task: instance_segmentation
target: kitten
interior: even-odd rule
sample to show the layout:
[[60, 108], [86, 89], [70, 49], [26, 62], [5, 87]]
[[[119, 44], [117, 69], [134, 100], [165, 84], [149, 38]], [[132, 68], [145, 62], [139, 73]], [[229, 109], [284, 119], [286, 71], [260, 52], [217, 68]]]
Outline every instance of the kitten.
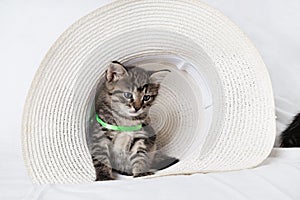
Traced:
[[294, 119], [290, 125], [288, 127], [281, 135], [281, 147], [300, 147], [300, 112]]
[[[96, 173], [96, 181], [105, 180], [114, 180], [112, 172], [113, 170], [125, 175], [132, 175], [135, 177], [139, 177], [153, 174], [155, 170], [163, 169], [172, 165], [179, 161], [178, 159], [169, 157], [158, 152], [156, 145], [156, 135], [154, 130], [150, 125], [150, 119], [148, 115], [149, 110], [158, 94], [161, 82], [168, 72], [168, 70], [154, 71], [147, 71], [138, 67], [126, 67], [114, 60], [109, 66], [102, 81], [99, 85], [95, 100], [95, 107], [97, 120], [93, 120], [92, 142], [91, 153]], [[125, 126], [136, 130], [124, 131], [116, 130], [116, 126]]]

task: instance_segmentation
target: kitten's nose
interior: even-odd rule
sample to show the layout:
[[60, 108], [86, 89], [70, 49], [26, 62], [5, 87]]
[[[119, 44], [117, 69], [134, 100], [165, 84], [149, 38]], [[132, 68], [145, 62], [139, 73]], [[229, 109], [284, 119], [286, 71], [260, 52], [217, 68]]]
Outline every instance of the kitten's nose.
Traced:
[[142, 105], [142, 102], [138, 100], [137, 99], [134, 103], [133, 101], [133, 108], [134, 108], [136, 112], [141, 109]]
[[139, 110], [140, 110], [141, 107], [139, 106], [133, 106], [136, 112]]

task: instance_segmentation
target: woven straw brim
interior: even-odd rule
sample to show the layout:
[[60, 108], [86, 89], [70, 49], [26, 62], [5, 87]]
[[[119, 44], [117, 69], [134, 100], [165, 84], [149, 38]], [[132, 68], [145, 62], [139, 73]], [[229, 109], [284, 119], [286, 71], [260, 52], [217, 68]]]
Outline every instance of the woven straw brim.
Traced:
[[116, 60], [126, 63], [139, 63], [146, 68], [155, 62], [160, 68], [169, 67], [173, 73], [164, 80], [158, 101], [151, 111], [154, 127], [160, 130], [159, 138], [163, 141], [160, 145], [168, 154], [179, 157], [181, 161], [169, 168], [158, 172], [153, 176], [235, 170], [253, 167], [262, 162], [271, 151], [275, 138], [275, 124], [274, 105], [271, 84], [265, 65], [257, 51], [245, 35], [229, 20], [219, 12], [197, 1], [183, 0], [176, 1], [166, 0], [144, 0], [140, 1], [118, 1], [97, 10], [78, 21], [65, 32], [50, 49], [37, 72], [28, 95], [23, 116], [23, 147], [24, 157], [31, 179], [37, 183], [80, 183], [94, 181], [95, 174], [86, 139], [91, 107], [95, 87], [109, 62]]

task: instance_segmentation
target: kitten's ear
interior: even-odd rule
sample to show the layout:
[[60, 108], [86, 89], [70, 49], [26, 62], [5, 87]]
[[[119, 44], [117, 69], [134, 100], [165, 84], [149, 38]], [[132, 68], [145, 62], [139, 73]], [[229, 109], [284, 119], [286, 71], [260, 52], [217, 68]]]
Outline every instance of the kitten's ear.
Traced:
[[127, 71], [124, 66], [120, 63], [116, 61], [114, 61], [110, 63], [106, 72], [106, 78], [108, 82], [115, 82], [119, 80], [125, 76], [126, 74], [127, 76]]
[[171, 72], [170, 70], [166, 69], [157, 71], [152, 71], [150, 72], [150, 76], [149, 78], [151, 83], [153, 83], [160, 84], [167, 75], [167, 74]]

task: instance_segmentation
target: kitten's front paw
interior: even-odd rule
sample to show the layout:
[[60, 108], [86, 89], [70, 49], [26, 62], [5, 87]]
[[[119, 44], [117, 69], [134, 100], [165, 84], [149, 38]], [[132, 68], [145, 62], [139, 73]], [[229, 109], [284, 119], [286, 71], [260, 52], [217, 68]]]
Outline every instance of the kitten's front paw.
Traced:
[[112, 176], [107, 174], [101, 174], [97, 175], [97, 176], [95, 180], [96, 181], [103, 181], [114, 180], [116, 179]]
[[133, 175], [134, 178], [146, 176], [152, 175], [155, 173], [153, 172], [145, 172], [141, 173], [137, 173]]
[[112, 169], [110, 167], [103, 165], [100, 167], [96, 168], [96, 177], [95, 181], [102, 181], [111, 180], [115, 180], [115, 179], [112, 174]]

